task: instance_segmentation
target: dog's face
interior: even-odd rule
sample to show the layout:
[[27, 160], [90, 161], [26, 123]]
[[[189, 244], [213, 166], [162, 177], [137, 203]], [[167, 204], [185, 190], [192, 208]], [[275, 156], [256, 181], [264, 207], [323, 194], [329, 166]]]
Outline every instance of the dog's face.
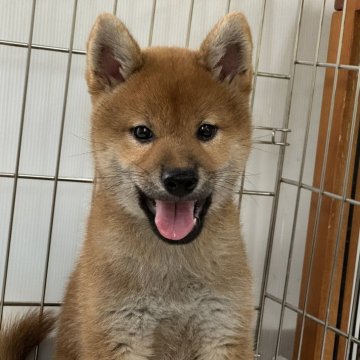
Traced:
[[231, 201], [249, 153], [251, 133], [249, 107], [249, 98], [252, 77], [251, 58], [251, 40], [246, 21], [241, 14], [233, 14], [224, 18], [206, 38], [198, 52], [183, 49], [161, 48], [148, 49], [142, 52], [121, 22], [111, 15], [101, 15], [95, 24], [88, 43], [88, 62], [87, 79], [94, 106], [92, 134], [96, 173], [99, 182], [118, 203], [132, 215], [148, 221], [154, 232], [162, 239], [172, 243], [185, 243], [195, 239], [202, 229], [207, 212], [219, 210], [226, 201]]

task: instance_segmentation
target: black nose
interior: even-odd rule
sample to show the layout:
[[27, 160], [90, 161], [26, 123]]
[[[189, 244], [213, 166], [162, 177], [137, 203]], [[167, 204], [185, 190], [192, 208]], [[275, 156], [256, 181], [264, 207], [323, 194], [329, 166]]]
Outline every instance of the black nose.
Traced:
[[173, 169], [171, 170], [164, 170], [161, 177], [163, 183], [166, 189], [170, 194], [181, 197], [190, 194], [195, 188], [198, 182], [198, 176], [196, 172], [192, 169]]

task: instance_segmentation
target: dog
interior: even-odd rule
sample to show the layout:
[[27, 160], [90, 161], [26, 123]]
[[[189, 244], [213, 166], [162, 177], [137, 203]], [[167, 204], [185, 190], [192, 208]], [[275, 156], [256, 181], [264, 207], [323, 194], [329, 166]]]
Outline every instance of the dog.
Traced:
[[[155, 47], [142, 50], [122, 22], [111, 14], [99, 14], [88, 39], [86, 80], [93, 105], [91, 139], [94, 155], [96, 184], [82, 253], [70, 280], [59, 319], [55, 356], [55, 360], [248, 360], [254, 357], [252, 326], [254, 312], [251, 275], [239, 223], [239, 211], [235, 197], [251, 146], [251, 118], [249, 102], [252, 84], [252, 43], [250, 30], [245, 17], [240, 13], [231, 13], [222, 18], [209, 33], [197, 51], [180, 48]], [[0, 342], [1, 360], [23, 359], [28, 351], [45, 337], [54, 325], [53, 315], [30, 313], [2, 333]]]

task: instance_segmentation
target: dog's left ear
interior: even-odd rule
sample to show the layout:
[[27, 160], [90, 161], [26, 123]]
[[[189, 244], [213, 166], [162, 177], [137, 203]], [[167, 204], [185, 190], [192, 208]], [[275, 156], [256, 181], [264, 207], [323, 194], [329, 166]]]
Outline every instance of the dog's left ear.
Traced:
[[240, 75], [252, 70], [252, 43], [250, 30], [246, 19], [244, 15], [240, 13], [232, 13], [223, 17], [214, 27], [207, 36], [201, 45], [200, 50], [200, 60], [206, 68], [212, 72], [214, 77], [219, 81], [229, 83], [233, 80], [235, 76]]

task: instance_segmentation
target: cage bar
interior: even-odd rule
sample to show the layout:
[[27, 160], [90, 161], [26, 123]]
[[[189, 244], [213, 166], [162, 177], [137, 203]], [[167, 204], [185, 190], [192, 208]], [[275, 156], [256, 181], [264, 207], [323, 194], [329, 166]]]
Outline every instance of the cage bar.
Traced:
[[[278, 209], [280, 192], [281, 178], [285, 152], [285, 147], [280, 147], [280, 151], [277, 170], [273, 204], [271, 212], [271, 216], [269, 232], [266, 249], [266, 253], [264, 265], [263, 276], [261, 285], [260, 304], [260, 311], [256, 327], [256, 353], [258, 353], [263, 319], [266, 294], [266, 287], [267, 287], [273, 241], [276, 219], [276, 214]], [[294, 84], [295, 69], [298, 50], [300, 32], [303, 12], [304, 0], [300, 0], [296, 28], [294, 43], [292, 64], [290, 72], [291, 72], [288, 88], [283, 124], [283, 128], [287, 129], [288, 128], [290, 113], [292, 96]], [[285, 134], [285, 138], [284, 142], [286, 142], [286, 132]]]
[[33, 0], [32, 6], [31, 19], [31, 23], [29, 33], [28, 50], [27, 55], [25, 77], [24, 83], [23, 96], [21, 108], [21, 118], [18, 139], [18, 143], [15, 168], [13, 190], [11, 207], [10, 214], [10, 219], [8, 236], [6, 252], [5, 264], [2, 288], [1, 292], [0, 309], [0, 327], [1, 329], [3, 315], [5, 294], [6, 288], [7, 276], [10, 252], [13, 226], [13, 223], [15, 208], [19, 169], [22, 143], [24, 122], [28, 84], [30, 70], [31, 48], [34, 27], [35, 15], [36, 4], [36, 0]]

